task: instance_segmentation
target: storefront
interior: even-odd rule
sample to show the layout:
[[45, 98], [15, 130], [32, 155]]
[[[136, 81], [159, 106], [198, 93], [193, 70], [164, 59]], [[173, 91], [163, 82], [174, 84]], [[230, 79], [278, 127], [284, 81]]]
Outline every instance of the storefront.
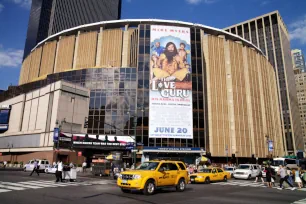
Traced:
[[100, 135], [76, 134], [65, 133], [61, 133], [60, 139], [60, 147], [66, 148], [70, 148], [77, 152], [81, 152], [81, 155], [85, 157], [88, 165], [89, 165], [95, 160], [100, 159], [104, 159], [114, 161], [121, 163], [125, 162], [126, 163], [132, 163], [132, 157], [131, 150], [134, 146], [134, 141], [133, 137], [127, 136], [122, 136]]
[[197, 158], [205, 154], [205, 150], [200, 148], [195, 148], [175, 147], [144, 147], [142, 151], [143, 152], [142, 161], [147, 161], [156, 159], [163, 160], [177, 160], [182, 161], [189, 164], [194, 164]]

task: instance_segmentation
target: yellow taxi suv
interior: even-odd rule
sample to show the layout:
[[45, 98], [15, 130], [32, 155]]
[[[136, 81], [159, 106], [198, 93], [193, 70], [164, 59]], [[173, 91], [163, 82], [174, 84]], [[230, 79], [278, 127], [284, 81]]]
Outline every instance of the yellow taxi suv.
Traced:
[[190, 177], [190, 182], [193, 183], [204, 183], [209, 184], [210, 182], [219, 181], [224, 181], [226, 182], [231, 176], [229, 172], [227, 172], [220, 168], [205, 168], [200, 170], [198, 171], [200, 172], [193, 174], [192, 174], [188, 177]]
[[138, 190], [142, 191], [146, 195], [151, 195], [155, 193], [156, 189], [168, 187], [175, 187], [177, 191], [181, 192], [185, 190], [186, 186], [189, 181], [188, 172], [184, 163], [179, 161], [148, 161], [150, 162], [145, 162], [138, 166], [135, 170], [125, 171], [120, 174], [117, 180], [117, 184], [125, 194], [133, 190]]

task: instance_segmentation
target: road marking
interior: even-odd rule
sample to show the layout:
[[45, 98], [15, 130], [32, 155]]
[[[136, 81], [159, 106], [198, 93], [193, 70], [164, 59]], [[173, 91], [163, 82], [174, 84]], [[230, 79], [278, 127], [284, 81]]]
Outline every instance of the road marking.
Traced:
[[39, 189], [44, 187], [32, 186], [31, 186], [23, 184], [17, 183], [5, 182], [1, 182], [1, 184], [6, 184], [7, 185], [21, 187], [35, 189]]
[[12, 190], [0, 189], [0, 193], [8, 192]]
[[306, 204], [306, 199], [301, 199], [303, 200], [299, 200], [292, 203], [293, 204]]
[[13, 190], [24, 190], [26, 189], [21, 187], [17, 187], [2, 185], [0, 183], [0, 188], [3, 188]]
[[34, 186], [45, 187], [56, 187], [58, 186], [46, 185], [47, 184], [34, 183], [31, 181], [27, 182], [20, 182], [18, 183], [25, 184]]

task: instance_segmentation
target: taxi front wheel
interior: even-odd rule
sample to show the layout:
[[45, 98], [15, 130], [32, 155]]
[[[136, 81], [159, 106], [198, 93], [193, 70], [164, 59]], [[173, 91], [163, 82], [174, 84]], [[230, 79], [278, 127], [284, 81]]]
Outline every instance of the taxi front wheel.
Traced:
[[155, 184], [153, 180], [148, 180], [145, 185], [144, 190], [143, 188], [143, 193], [146, 195], [153, 195], [155, 191], [156, 187], [155, 188]]
[[186, 186], [185, 180], [184, 179], [180, 179], [176, 187], [176, 190], [180, 192], [183, 192], [185, 190]]

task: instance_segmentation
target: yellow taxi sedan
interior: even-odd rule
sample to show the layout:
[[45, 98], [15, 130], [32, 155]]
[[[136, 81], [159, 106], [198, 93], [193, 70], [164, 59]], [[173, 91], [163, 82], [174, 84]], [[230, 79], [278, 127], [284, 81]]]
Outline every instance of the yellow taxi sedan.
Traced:
[[210, 182], [219, 181], [227, 181], [227, 179], [231, 178], [231, 176], [229, 172], [227, 172], [220, 168], [212, 167], [214, 168], [205, 168], [198, 171], [198, 173], [191, 174], [189, 177], [190, 177], [190, 182], [193, 183], [204, 183], [209, 184]]

